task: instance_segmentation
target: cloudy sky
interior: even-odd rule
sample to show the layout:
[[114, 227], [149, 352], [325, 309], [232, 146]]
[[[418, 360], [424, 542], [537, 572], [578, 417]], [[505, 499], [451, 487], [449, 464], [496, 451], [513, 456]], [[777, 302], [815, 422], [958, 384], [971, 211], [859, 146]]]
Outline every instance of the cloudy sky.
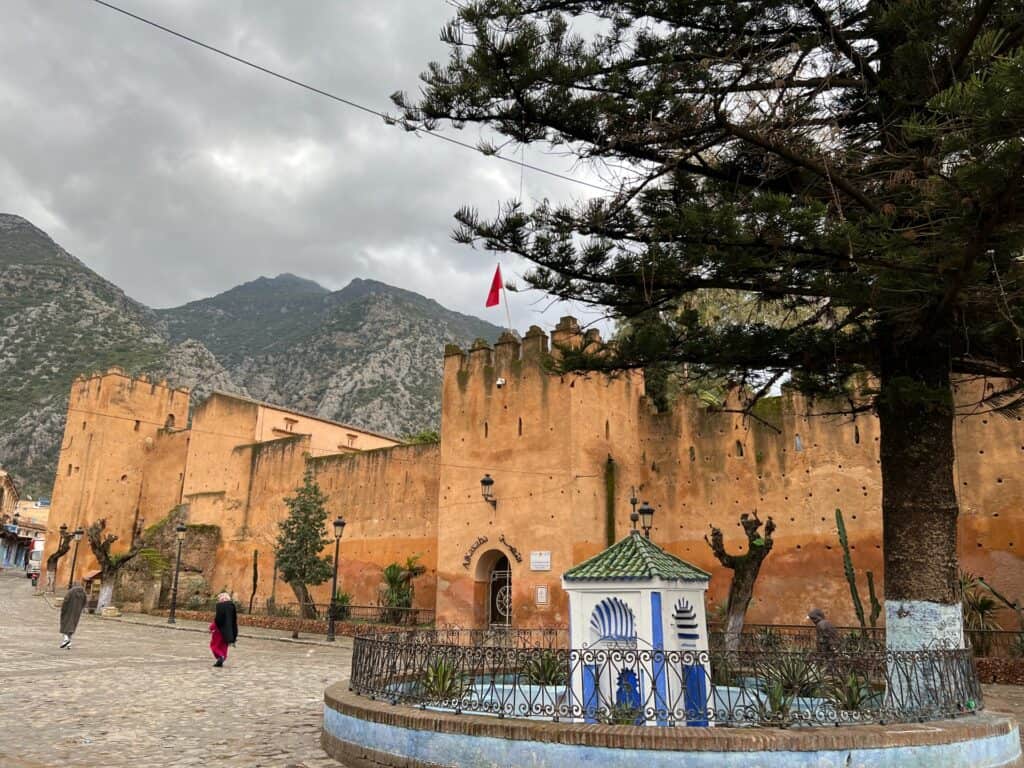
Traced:
[[[503, 323], [503, 313], [482, 307], [496, 257], [451, 242], [452, 212], [469, 203], [488, 213], [523, 189], [526, 200], [584, 198], [588, 188], [514, 167], [434, 139], [387, 127], [380, 120], [207, 52], [87, 0], [5, 0], [0, 50], [0, 210], [29, 218], [85, 263], [143, 303], [162, 308], [211, 295], [258, 276], [294, 272], [337, 290], [354, 277], [374, 278], [427, 295], [452, 308]], [[392, 109], [387, 95], [398, 89], [414, 92], [426, 63], [448, 55], [437, 34], [454, 9], [442, 0], [114, 0], [128, 10], [310, 84], [383, 111]], [[551, 324], [566, 307], [553, 307], [534, 294], [511, 295], [514, 325]], [[526, 150], [526, 160], [579, 178], [597, 180], [537, 147]], [[527, 265], [504, 256], [506, 278], [523, 272]], [[449, 133], [475, 143], [477, 129]]]

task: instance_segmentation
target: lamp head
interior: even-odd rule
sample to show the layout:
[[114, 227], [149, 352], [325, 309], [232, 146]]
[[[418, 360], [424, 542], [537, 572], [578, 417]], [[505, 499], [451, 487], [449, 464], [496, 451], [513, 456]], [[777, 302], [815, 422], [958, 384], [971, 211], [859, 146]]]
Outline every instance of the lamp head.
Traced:
[[638, 511], [641, 521], [641, 526], [644, 530], [645, 535], [650, 539], [650, 531], [652, 527], [652, 523], [655, 510], [651, 507], [647, 501], [644, 501]]
[[334, 535], [336, 540], [340, 539], [342, 537], [344, 529], [346, 525], [346, 521], [339, 515], [333, 522]]

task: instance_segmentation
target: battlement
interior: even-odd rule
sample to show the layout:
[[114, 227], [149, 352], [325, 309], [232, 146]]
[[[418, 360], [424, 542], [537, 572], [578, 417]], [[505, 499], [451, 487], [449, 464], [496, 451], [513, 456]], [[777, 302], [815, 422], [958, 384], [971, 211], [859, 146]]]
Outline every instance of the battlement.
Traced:
[[119, 366], [112, 366], [104, 372], [94, 372], [88, 375], [80, 375], [73, 380], [70, 390], [68, 410], [68, 422], [93, 420], [106, 416], [136, 420], [140, 427], [144, 424], [154, 424], [167, 428], [182, 428], [187, 424], [190, 402], [190, 392], [188, 388], [171, 386], [166, 380], [154, 381], [144, 374], [134, 378]]
[[454, 344], [448, 344], [445, 348], [445, 373], [469, 376], [486, 371], [501, 377], [520, 372], [526, 364], [531, 363], [540, 368], [547, 360], [558, 358], [565, 349], [583, 349], [596, 352], [605, 345], [597, 329], [582, 330], [577, 319], [571, 316], [562, 317], [549, 337], [538, 325], [532, 325], [522, 337], [511, 331], [504, 331], [492, 347], [483, 339], [476, 339], [467, 351]]
[[129, 374], [120, 366], [115, 365], [109, 367], [105, 372], [95, 371], [88, 374], [81, 373], [73, 379], [72, 390], [72, 396], [78, 395], [84, 397], [94, 392], [102, 392], [108, 383], [117, 386], [125, 386], [132, 391], [143, 391], [148, 389], [149, 394], [156, 394], [160, 391], [175, 393], [189, 397], [191, 390], [187, 387], [177, 387], [170, 385], [166, 378], [158, 381], [152, 381], [148, 375], [142, 374], [134, 377]]

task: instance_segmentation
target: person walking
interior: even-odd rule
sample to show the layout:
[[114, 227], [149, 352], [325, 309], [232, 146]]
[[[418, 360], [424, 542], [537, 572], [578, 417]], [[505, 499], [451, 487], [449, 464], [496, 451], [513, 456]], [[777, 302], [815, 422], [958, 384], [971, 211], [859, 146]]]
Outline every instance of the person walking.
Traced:
[[60, 631], [63, 635], [60, 649], [70, 649], [73, 635], [76, 629], [87, 600], [87, 595], [81, 584], [75, 583], [63, 598], [60, 615]]
[[237, 614], [236, 607], [229, 594], [225, 592], [219, 595], [214, 621], [210, 626], [211, 637], [210, 648], [216, 660], [213, 666], [222, 667], [227, 658], [228, 646], [236, 643], [238, 633], [237, 626]]

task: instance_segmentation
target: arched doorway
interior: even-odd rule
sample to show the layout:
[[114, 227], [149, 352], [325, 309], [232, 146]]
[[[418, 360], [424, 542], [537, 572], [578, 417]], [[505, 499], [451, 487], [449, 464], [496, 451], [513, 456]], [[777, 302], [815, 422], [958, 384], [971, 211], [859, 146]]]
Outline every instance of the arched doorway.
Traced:
[[511, 567], [507, 556], [499, 550], [492, 550], [482, 555], [476, 569], [476, 578], [479, 588], [478, 595], [483, 604], [478, 609], [478, 617], [482, 618], [485, 627], [509, 627], [512, 622], [512, 594]]
[[489, 581], [488, 610], [488, 626], [507, 626], [511, 625], [512, 608], [511, 573], [510, 564], [506, 555], [500, 555], [491, 571]]

